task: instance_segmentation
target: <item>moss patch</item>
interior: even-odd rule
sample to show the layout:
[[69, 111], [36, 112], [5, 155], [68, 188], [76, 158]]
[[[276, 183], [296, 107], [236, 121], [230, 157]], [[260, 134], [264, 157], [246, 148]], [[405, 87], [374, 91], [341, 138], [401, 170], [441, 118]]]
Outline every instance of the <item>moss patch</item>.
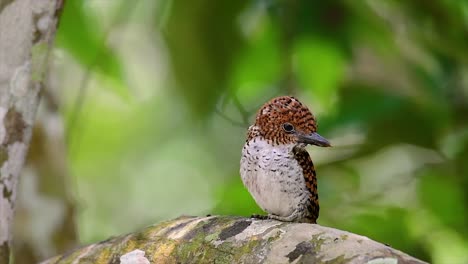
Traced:
[[[31, 52], [32, 56], [31, 57], [32, 65], [31, 80], [35, 82], [41, 82], [44, 80], [47, 67], [44, 67], [45, 62], [48, 54], [49, 48], [47, 43], [45, 42], [39, 42], [32, 47]], [[40, 36], [36, 37], [40, 39]]]
[[310, 241], [313, 245], [314, 250], [316, 251], [320, 251], [321, 249], [321, 247], [325, 241], [326, 240], [320, 237], [324, 234], [323, 233], [319, 233], [321, 234], [314, 235]]
[[2, 167], [4, 163], [4, 162], [8, 160], [8, 154], [7, 147], [3, 145], [0, 145], [0, 167]]
[[330, 260], [325, 263], [329, 264], [343, 264], [348, 263], [354, 258], [345, 258], [344, 254], [337, 257], [337, 258]]

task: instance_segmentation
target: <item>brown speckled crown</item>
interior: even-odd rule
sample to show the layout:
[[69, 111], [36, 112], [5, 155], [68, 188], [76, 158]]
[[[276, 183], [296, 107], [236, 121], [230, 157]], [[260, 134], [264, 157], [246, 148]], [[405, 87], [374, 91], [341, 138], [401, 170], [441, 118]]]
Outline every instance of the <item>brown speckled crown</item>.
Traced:
[[[289, 123], [294, 126], [295, 130], [304, 134], [309, 134], [316, 131], [317, 126], [315, 118], [308, 108], [295, 98], [288, 96], [280, 96], [272, 99], [261, 107], [257, 114], [255, 125], [259, 129], [258, 133], [267, 140], [275, 144], [286, 144], [296, 142], [297, 138], [293, 135], [284, 131], [283, 126], [284, 123]], [[249, 134], [249, 138], [254, 135]]]

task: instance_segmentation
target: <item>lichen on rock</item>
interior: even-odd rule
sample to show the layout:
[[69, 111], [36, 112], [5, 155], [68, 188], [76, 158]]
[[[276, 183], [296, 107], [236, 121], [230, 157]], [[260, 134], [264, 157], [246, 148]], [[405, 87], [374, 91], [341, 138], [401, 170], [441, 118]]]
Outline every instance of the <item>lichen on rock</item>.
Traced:
[[51, 259], [42, 264], [61, 263], [70, 263], [82, 259], [92, 263], [109, 263], [134, 250], [142, 250], [150, 263], [299, 263], [367, 263], [372, 260], [383, 259], [395, 259], [401, 264], [410, 263], [415, 264], [426, 263], [399, 251], [364, 237], [347, 232], [314, 224], [288, 223], [271, 220], [261, 220], [248, 218], [228, 216], [212, 216], [208, 217], [183, 217], [153, 225], [137, 232], [103, 241]]

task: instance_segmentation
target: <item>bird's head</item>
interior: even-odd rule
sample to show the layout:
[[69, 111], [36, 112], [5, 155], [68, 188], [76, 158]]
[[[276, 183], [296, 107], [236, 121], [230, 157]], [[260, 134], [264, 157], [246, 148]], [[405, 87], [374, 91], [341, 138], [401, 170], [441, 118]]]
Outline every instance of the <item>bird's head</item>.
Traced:
[[309, 109], [294, 97], [285, 96], [273, 98], [273, 99], [263, 105], [259, 110], [256, 117], [255, 126], [258, 131], [259, 136], [276, 145], [283, 144], [291, 144], [300, 146], [304, 146], [308, 144], [315, 145], [322, 147], [327, 147], [331, 146], [328, 140], [319, 135], [316, 131], [317, 127], [316, 119]]

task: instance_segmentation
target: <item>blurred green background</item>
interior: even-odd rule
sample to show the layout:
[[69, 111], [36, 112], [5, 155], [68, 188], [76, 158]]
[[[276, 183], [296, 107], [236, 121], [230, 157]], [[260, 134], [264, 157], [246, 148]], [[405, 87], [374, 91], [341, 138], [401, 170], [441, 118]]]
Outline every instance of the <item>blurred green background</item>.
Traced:
[[261, 212], [241, 183], [238, 170], [241, 149], [244, 143], [246, 129], [260, 106], [275, 95], [295, 95], [308, 106], [318, 118], [320, 134], [330, 139], [335, 147], [330, 149], [308, 148], [317, 167], [321, 205], [320, 224], [364, 235], [432, 263], [468, 263], [468, 2], [443, 0], [379, 1], [242, 0], [238, 1], [112, 0], [67, 0], [57, 34], [50, 75], [52, 89], [57, 93], [57, 111], [63, 119], [71, 193], [76, 204], [76, 225], [80, 243], [90, 243], [135, 230], [149, 224], [183, 215], [227, 214], [247, 216]]

